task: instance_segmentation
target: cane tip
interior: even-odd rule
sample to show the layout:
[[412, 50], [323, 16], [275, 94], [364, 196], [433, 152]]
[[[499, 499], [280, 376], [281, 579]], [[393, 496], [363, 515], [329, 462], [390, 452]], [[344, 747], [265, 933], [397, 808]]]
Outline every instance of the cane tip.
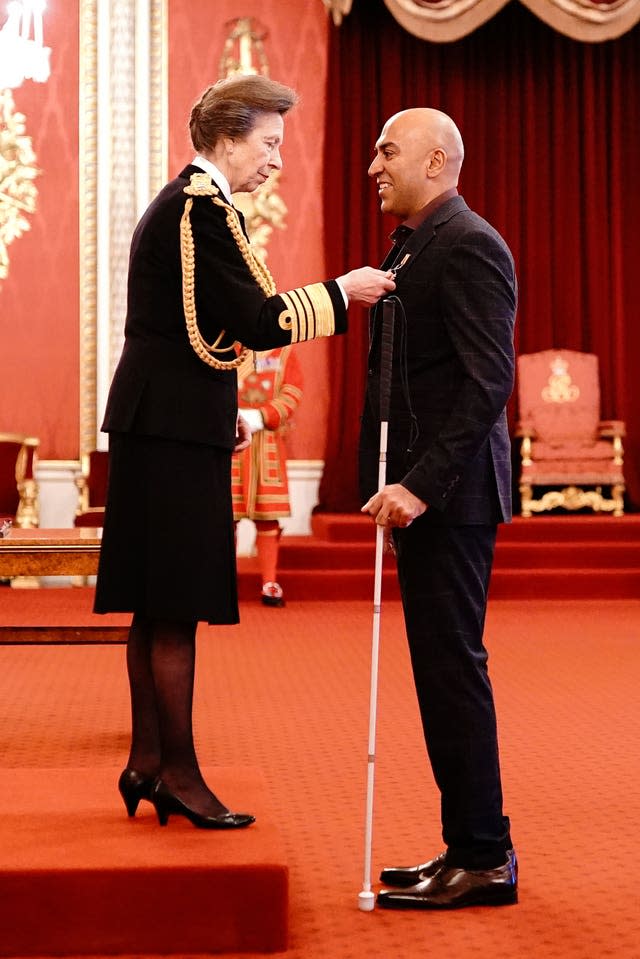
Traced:
[[361, 911], [369, 912], [374, 910], [375, 900], [374, 892], [368, 891], [363, 891], [359, 893], [358, 900], [358, 906]]

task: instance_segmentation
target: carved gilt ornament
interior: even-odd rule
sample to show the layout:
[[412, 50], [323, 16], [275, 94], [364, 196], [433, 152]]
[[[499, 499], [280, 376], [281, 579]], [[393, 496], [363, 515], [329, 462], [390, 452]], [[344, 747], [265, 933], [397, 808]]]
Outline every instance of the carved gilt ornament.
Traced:
[[44, 0], [13, 0], [7, 6], [7, 17], [0, 30], [0, 283], [7, 277], [9, 268], [9, 245], [31, 227], [27, 216], [35, 212], [38, 193], [34, 181], [41, 171], [37, 168], [31, 139], [26, 133], [26, 117], [16, 110], [11, 90], [21, 86], [26, 78], [42, 83], [48, 79], [50, 71], [49, 61], [51, 50], [43, 45], [43, 20]]
[[[263, 261], [267, 259], [267, 245], [274, 228], [286, 229], [285, 219], [287, 208], [278, 191], [280, 171], [273, 171], [267, 182], [251, 193], [236, 193], [233, 198], [234, 205], [243, 213], [252, 248]], [[226, 26], [229, 30], [224, 46], [219, 68], [220, 79], [237, 74], [255, 74], [270, 75], [263, 42], [268, 35], [266, 28], [253, 18], [243, 17], [228, 22]]]
[[34, 180], [41, 172], [37, 167], [31, 139], [26, 133], [26, 119], [24, 115], [16, 111], [11, 90], [0, 90], [0, 285], [9, 273], [9, 245], [30, 228], [28, 217], [36, 211], [37, 190]]
[[572, 379], [568, 371], [568, 363], [562, 356], [555, 356], [550, 365], [552, 371], [547, 384], [542, 391], [542, 399], [547, 403], [559, 403], [574, 402], [580, 397], [580, 390], [578, 386], [572, 383]]

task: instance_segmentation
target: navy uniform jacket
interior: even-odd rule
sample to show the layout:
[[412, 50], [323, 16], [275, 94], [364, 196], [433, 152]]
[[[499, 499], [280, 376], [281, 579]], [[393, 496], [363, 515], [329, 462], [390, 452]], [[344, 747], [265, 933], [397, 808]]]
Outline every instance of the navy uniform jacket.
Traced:
[[[196, 355], [188, 339], [183, 308], [180, 227], [191, 174], [203, 172], [191, 164], [163, 188], [144, 213], [133, 235], [129, 264], [128, 301], [124, 348], [112, 382], [102, 428], [105, 432], [129, 432], [234, 449], [237, 404], [237, 371], [212, 369]], [[190, 214], [195, 252], [195, 295], [199, 330], [207, 343], [213, 343], [223, 329], [227, 334], [226, 342], [238, 341], [251, 349], [266, 350], [333, 332], [345, 332], [348, 314], [340, 288], [334, 280], [267, 298], [252, 276], [227, 225], [225, 209], [214, 205], [210, 196], [195, 196]], [[300, 303], [301, 315], [291, 328], [291, 303]], [[316, 329], [315, 320], [321, 312], [323, 321]], [[220, 358], [229, 359], [233, 354], [221, 354]]]
[[[511, 519], [511, 458], [505, 406], [513, 388], [515, 362], [513, 341], [516, 300], [516, 282], [513, 259], [502, 237], [485, 220], [470, 210], [460, 195], [451, 197], [435, 210], [410, 236], [395, 261], [408, 257], [396, 275], [396, 295], [404, 308], [406, 327], [398, 307], [396, 314], [387, 464], [387, 483], [400, 483], [429, 505], [425, 521], [450, 524], [494, 523]], [[377, 489], [379, 437], [379, 395], [380, 329], [383, 311], [380, 303], [373, 309], [368, 384], [360, 441], [361, 493], [364, 501]]]

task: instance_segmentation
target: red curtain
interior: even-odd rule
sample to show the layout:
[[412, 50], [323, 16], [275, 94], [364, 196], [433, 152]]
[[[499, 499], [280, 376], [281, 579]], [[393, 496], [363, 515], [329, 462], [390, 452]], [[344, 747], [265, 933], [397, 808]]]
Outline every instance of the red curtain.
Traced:
[[[640, 354], [640, 302], [636, 289], [639, 256], [640, 190], [640, 26], [614, 41], [585, 45], [554, 32], [519, 4], [510, 4], [474, 34], [452, 44], [433, 44], [410, 35], [397, 24], [381, 0], [356, 0], [352, 13], [330, 33], [324, 191], [327, 272], [333, 276], [365, 263], [378, 265], [388, 247], [388, 235], [397, 223], [381, 216], [374, 187], [366, 174], [382, 124], [394, 112], [412, 106], [433, 106], [451, 115], [461, 129], [467, 151], [459, 189], [467, 202], [501, 232], [512, 249], [518, 269], [520, 292], [516, 339], [518, 353], [562, 346], [599, 355], [603, 417], [627, 420], [625, 467], [630, 508], [640, 503], [640, 395], [638, 365]], [[357, 485], [357, 441], [367, 353], [366, 315], [351, 309], [350, 331], [332, 346], [330, 430], [318, 510], [347, 512], [360, 507]], [[509, 407], [512, 424], [516, 414], [515, 394]]]

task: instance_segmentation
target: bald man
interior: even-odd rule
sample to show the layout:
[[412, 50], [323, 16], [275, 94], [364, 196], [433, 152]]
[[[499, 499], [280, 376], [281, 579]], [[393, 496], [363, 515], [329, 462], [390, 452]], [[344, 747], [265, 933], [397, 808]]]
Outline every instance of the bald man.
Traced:
[[[416, 866], [385, 868], [380, 878], [388, 888], [378, 892], [378, 905], [388, 908], [448, 909], [476, 905], [499, 905], [517, 902], [517, 864], [508, 819], [503, 812], [495, 711], [483, 635], [488, 591], [498, 524], [511, 520], [510, 446], [505, 408], [513, 387], [516, 281], [513, 259], [503, 239], [489, 223], [470, 210], [456, 188], [464, 156], [462, 136], [451, 118], [435, 109], [410, 109], [392, 116], [382, 129], [368, 173], [376, 182], [382, 211], [402, 221], [392, 235], [394, 244], [382, 266], [395, 272], [397, 300], [387, 459], [387, 485], [378, 492], [380, 350], [382, 309], [377, 305], [371, 314], [368, 386], [362, 421], [360, 458], [363, 510], [387, 530], [396, 554], [407, 636], [428, 756], [441, 794], [441, 818], [445, 852]], [[411, 810], [411, 815], [428, 816], [427, 809]]]

